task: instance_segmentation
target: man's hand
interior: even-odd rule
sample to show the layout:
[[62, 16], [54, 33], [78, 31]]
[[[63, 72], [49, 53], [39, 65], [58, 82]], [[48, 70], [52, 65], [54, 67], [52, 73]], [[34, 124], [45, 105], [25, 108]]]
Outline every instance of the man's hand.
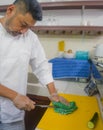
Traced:
[[29, 111], [35, 108], [35, 102], [30, 99], [26, 96], [18, 94], [13, 101], [14, 105], [19, 109], [25, 110]]
[[51, 102], [52, 101], [59, 102], [59, 101], [64, 104], [67, 105], [69, 105], [69, 102], [63, 97], [58, 95], [60, 94], [56, 93], [52, 93], [50, 97]]
[[50, 95], [50, 97], [49, 97], [51, 101], [60, 102], [66, 105], [69, 105], [69, 103], [66, 99], [61, 96], [58, 95], [60, 94], [58, 94], [54, 84], [54, 82], [52, 82], [47, 85]]

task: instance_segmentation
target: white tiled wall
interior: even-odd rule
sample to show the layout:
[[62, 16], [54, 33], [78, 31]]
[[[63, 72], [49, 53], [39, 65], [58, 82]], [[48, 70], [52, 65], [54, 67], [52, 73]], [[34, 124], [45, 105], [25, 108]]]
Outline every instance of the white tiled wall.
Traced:
[[[92, 59], [94, 56], [95, 48], [97, 44], [103, 43], [103, 35], [97, 36], [87, 36], [83, 37], [81, 34], [80, 36], [74, 35], [69, 35], [71, 36], [67, 35], [66, 36], [64, 35], [48, 35], [50, 36], [46, 35], [38, 35], [39, 38], [41, 43], [42, 44], [45, 51], [46, 55], [48, 59], [51, 59], [58, 56], [58, 42], [62, 40], [66, 41], [65, 42], [65, 50], [67, 50], [72, 49], [74, 53], [78, 50], [89, 51], [89, 54]], [[31, 68], [29, 66], [29, 72], [31, 72]]]
[[40, 35], [39, 38], [43, 46], [46, 53], [48, 59], [50, 59], [57, 56], [58, 54], [58, 42], [62, 40], [66, 41], [65, 42], [65, 50], [72, 49], [74, 53], [78, 50], [82, 50], [91, 52], [90, 53], [90, 56], [93, 57], [94, 55], [94, 50], [96, 45], [102, 43], [103, 43], [103, 36], [87, 36], [83, 37], [81, 34], [80, 36], [72, 35], [68, 36], [70, 35], [63, 36], [65, 35], [55, 35], [57, 36], [53, 35], [48, 36], [46, 35]]
[[50, 25], [48, 26], [53, 25], [80, 25], [81, 23], [81, 10], [50, 10], [46, 11], [43, 11], [43, 20], [39, 22], [37, 22], [37, 26], [38, 24], [41, 25]]
[[[71, 35], [67, 34], [69, 35], [38, 35], [42, 45], [43, 45], [45, 51], [48, 59], [50, 59], [57, 56], [58, 54], [58, 43], [60, 40], [64, 40], [65, 42], [65, 50], [72, 49], [74, 53], [78, 50], [83, 50], [88, 51], [90, 52], [90, 56], [93, 56], [94, 47], [98, 44], [103, 43], [103, 35], [97, 36], [87, 36], [79, 35], [81, 36], [75, 35]], [[58, 25], [79, 25], [81, 24], [82, 14], [81, 10], [51, 10], [47, 11], [43, 11], [43, 22], [42, 22], [38, 24], [51, 25], [53, 24]], [[94, 10], [85, 10], [84, 13], [84, 17], [83, 17], [86, 22], [89, 22], [89, 24], [94, 25], [103, 26], [103, 13], [101, 9], [96, 10], [92, 9]], [[7, 4], [9, 4], [15, 1], [13, 0], [1, 0], [0, 3], [0, 5]], [[48, 1], [46, 0], [42, 0], [42, 2], [44, 1]], [[74, 1], [72, 0], [66, 0], [69, 1]], [[59, 1], [63, 1], [65, 0], [61, 0]], [[80, 0], [82, 1], [84, 0]], [[54, 22], [53, 20], [54, 18]], [[58, 0], [55, 0], [56, 1]]]
[[16, 0], [0, 0], [0, 5], [4, 5], [11, 4]]
[[[101, 9], [85, 9], [82, 13], [82, 10], [77, 10], [71, 9], [73, 10], [53, 10], [43, 11], [43, 20], [42, 22], [38, 22], [37, 25], [50, 25], [48, 26], [55, 25], [59, 25], [57, 26], [64, 25], [79, 25], [83, 24], [82, 22], [86, 23], [84, 24], [86, 25], [103, 26], [103, 14]], [[78, 50], [90, 51], [90, 56], [93, 57], [94, 55], [94, 50], [96, 45], [102, 43], [103, 41], [103, 35], [97, 36], [95, 35], [93, 36], [91, 31], [91, 36], [83, 35], [63, 35], [43, 35], [39, 35], [39, 38], [44, 48], [48, 59], [50, 59], [58, 55], [58, 43], [60, 40], [64, 40], [65, 42], [65, 50], [72, 49], [74, 53]], [[69, 1], [71, 0], [67, 0]], [[83, 12], [83, 16], [82, 14]], [[82, 21], [83, 19], [84, 21]]]
[[101, 9], [84, 9], [84, 11], [83, 11], [80, 9], [71, 9], [73, 10], [67, 9], [69, 10], [65, 9], [67, 10], [53, 10], [43, 11], [43, 20], [39, 22], [37, 22], [37, 25], [81, 25], [82, 23], [82, 26], [84, 21], [84, 25], [92, 25], [103, 26], [103, 21], [102, 23], [103, 18], [103, 14]]

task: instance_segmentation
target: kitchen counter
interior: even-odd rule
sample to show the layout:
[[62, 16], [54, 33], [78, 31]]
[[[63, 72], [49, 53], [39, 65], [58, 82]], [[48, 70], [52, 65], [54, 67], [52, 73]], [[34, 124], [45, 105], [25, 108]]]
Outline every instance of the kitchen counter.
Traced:
[[[69, 81], [70, 82], [64, 81], [58, 80], [60, 81], [55, 81], [55, 83], [57, 87], [59, 93], [70, 94], [79, 95], [83, 96], [87, 96], [87, 95], [84, 91], [84, 87], [88, 84], [86, 83], [71, 82]], [[100, 99], [100, 95], [98, 94], [96, 95], [95, 95], [98, 101], [98, 104], [99, 106], [102, 119], [103, 119], [103, 106], [101, 104]], [[35, 130], [41, 130], [37, 128], [36, 128]], [[61, 88], [62, 89], [59, 88], [60, 86]]]
[[[72, 94], [79, 95], [87, 96], [87, 95], [84, 91], [84, 89], [87, 84], [88, 83], [82, 83], [78, 82], [74, 81], [76, 82], [65, 80], [54, 80], [56, 88], [57, 88], [58, 93], [68, 94]], [[47, 88], [42, 86], [39, 82], [34, 83], [32, 82], [30, 83], [29, 81], [28, 86], [28, 91], [26, 91], [30, 94], [34, 94], [43, 96], [47, 96], [48, 98], [49, 94]], [[100, 99], [100, 95], [98, 94], [96, 95], [98, 102], [99, 106], [102, 118], [103, 118], [103, 105], [101, 103]], [[34, 129], [37, 130], [38, 130], [38, 128]]]
[[[76, 82], [69, 81], [65, 80], [67, 81], [61, 80], [55, 80], [55, 85], [58, 91], [58, 93], [71, 94], [79, 95], [86, 96], [88, 95], [84, 92], [84, 89], [87, 84], [88, 83], [84, 83]], [[36, 86], [32, 86], [32, 84], [30, 87], [30, 83], [28, 87], [29, 87], [28, 93], [39, 95], [44, 96], [49, 96], [49, 94], [47, 88], [45, 88], [41, 86], [38, 86], [41, 84], [36, 84]], [[99, 95], [96, 95], [100, 109], [102, 117], [103, 119], [103, 106], [101, 104]], [[39, 130], [37, 127], [35, 130]]]
[[38, 128], [41, 130], [64, 130], [62, 129], [68, 130], [68, 127], [71, 130], [78, 130], [76, 129], [83, 130], [88, 130], [87, 124], [88, 120], [90, 120], [92, 115], [96, 112], [98, 112], [99, 118], [97, 125], [95, 129], [96, 130], [101, 130], [103, 127], [103, 123], [100, 116], [100, 112], [98, 106], [97, 100], [93, 95], [92, 97], [84, 96], [69, 94], [60, 94], [68, 100], [71, 101], [75, 101], [78, 107], [78, 109], [71, 114], [66, 115], [62, 115], [54, 112], [54, 110], [49, 108], [47, 110], [40, 121], [35, 130], [38, 130]]

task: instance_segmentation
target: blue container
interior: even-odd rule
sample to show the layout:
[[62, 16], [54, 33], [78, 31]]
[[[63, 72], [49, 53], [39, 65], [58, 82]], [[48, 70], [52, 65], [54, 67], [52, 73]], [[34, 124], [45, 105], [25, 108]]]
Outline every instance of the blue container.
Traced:
[[88, 51], [76, 51], [75, 57], [76, 59], [87, 60], [89, 59], [89, 56]]

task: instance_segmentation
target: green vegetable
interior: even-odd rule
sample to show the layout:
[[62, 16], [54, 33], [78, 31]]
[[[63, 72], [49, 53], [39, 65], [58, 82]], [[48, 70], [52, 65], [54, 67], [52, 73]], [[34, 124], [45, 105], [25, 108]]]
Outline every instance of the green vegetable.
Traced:
[[98, 113], [96, 111], [93, 116], [88, 122], [88, 128], [93, 129], [96, 125], [98, 118]]
[[60, 102], [52, 102], [52, 103], [54, 106], [54, 111], [61, 114], [69, 114], [76, 110], [77, 108], [76, 104], [74, 103], [76, 102], [70, 102], [69, 105], [66, 105]]

